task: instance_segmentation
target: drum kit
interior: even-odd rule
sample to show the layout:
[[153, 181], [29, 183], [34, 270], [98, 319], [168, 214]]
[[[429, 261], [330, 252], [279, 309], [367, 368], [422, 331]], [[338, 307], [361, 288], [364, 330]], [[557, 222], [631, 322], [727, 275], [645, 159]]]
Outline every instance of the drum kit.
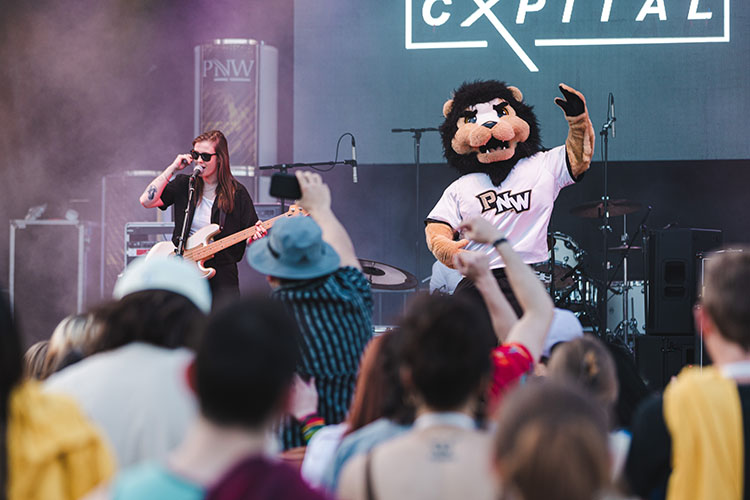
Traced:
[[[572, 237], [560, 232], [548, 234], [548, 260], [535, 266], [536, 271], [545, 283], [557, 307], [568, 309], [576, 313], [584, 324], [588, 323], [600, 336], [608, 336], [620, 339], [626, 345], [633, 347], [636, 335], [645, 333], [646, 305], [646, 283], [642, 281], [631, 281], [628, 277], [628, 258], [631, 251], [643, 251], [643, 246], [633, 246], [638, 230], [631, 238], [627, 232], [627, 215], [638, 211], [643, 207], [640, 203], [626, 199], [610, 200], [606, 207], [602, 201], [585, 203], [572, 208], [570, 213], [578, 217], [605, 220], [604, 231], [610, 231], [607, 218], [623, 216], [623, 229], [620, 246], [605, 247], [605, 254], [612, 253], [618, 257], [619, 263], [613, 270], [607, 265], [604, 280], [591, 274], [586, 265], [587, 252], [580, 247]], [[622, 281], [614, 281], [610, 276], [615, 276], [621, 268], [623, 272]], [[608, 210], [608, 217], [603, 213]]]

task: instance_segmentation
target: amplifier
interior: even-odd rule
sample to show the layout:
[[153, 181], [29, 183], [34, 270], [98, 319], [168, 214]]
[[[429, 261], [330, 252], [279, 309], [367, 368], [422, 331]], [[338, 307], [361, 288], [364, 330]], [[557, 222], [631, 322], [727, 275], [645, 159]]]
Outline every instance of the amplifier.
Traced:
[[158, 242], [171, 240], [174, 224], [173, 222], [130, 222], [125, 225], [124, 242], [125, 242], [124, 255], [124, 267], [137, 257], [144, 255]]

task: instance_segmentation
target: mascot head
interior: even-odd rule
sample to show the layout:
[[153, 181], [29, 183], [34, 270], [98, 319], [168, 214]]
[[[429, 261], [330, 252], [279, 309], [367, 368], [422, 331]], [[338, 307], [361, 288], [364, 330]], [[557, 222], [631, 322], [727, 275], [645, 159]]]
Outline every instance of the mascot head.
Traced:
[[488, 174], [496, 187], [504, 180], [518, 160], [531, 156], [542, 149], [539, 128], [532, 107], [523, 103], [523, 95], [517, 87], [506, 86], [504, 82], [490, 80], [463, 84], [455, 93], [453, 99], [447, 101], [442, 108], [445, 120], [440, 129], [445, 156], [449, 164], [457, 169], [462, 175], [476, 172]]

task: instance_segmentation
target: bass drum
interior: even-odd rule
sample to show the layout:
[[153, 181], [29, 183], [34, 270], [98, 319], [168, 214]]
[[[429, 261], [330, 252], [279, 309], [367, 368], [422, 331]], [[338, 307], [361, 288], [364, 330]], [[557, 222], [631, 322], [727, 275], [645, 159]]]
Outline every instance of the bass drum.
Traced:
[[[645, 312], [646, 294], [646, 286], [644, 281], [629, 281], [625, 283], [621, 282], [612, 282], [613, 289], [622, 291], [625, 285], [629, 286], [628, 305], [630, 320], [632, 325], [639, 334], [646, 334], [646, 316]], [[613, 294], [608, 298], [607, 305], [607, 327], [609, 331], [615, 332], [617, 328], [623, 321], [625, 312], [623, 305], [623, 298], [621, 294]]]
[[[539, 263], [534, 266], [535, 271], [541, 275], [543, 280], [549, 289], [551, 280], [553, 279], [557, 297], [557, 291], [564, 293], [572, 290], [577, 286], [578, 278], [576, 270], [577, 266], [582, 263], [582, 258], [585, 253], [571, 237], [561, 232], [556, 232], [548, 236], [548, 247], [550, 248], [547, 261]], [[553, 253], [552, 249], [554, 249], [554, 264], [552, 264], [553, 258]]]

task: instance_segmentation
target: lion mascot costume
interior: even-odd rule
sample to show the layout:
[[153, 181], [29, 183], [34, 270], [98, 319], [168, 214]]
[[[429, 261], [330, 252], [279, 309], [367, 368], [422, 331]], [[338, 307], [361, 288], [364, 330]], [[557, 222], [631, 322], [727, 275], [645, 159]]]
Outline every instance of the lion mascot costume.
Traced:
[[589, 167], [594, 149], [594, 133], [583, 94], [566, 85], [559, 84], [564, 98], [556, 98], [555, 103], [562, 108], [569, 126], [568, 135], [564, 145], [547, 150], [542, 147], [539, 127], [532, 107], [525, 103], [521, 91], [502, 82], [490, 80], [464, 83], [442, 107], [445, 120], [440, 129], [445, 156], [449, 164], [460, 172], [461, 176], [446, 189], [426, 220], [426, 239], [429, 249], [440, 262], [453, 269], [455, 254], [465, 250], [481, 251], [490, 256], [492, 270], [503, 268], [502, 261], [489, 245], [483, 245], [460, 238], [456, 231], [463, 221], [480, 216], [492, 222], [506, 237], [523, 259], [530, 264], [545, 261], [548, 253], [547, 232], [554, 202], [561, 189], [578, 181]]

